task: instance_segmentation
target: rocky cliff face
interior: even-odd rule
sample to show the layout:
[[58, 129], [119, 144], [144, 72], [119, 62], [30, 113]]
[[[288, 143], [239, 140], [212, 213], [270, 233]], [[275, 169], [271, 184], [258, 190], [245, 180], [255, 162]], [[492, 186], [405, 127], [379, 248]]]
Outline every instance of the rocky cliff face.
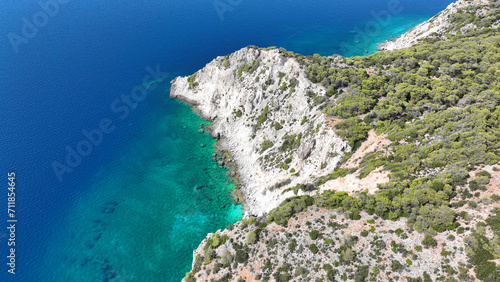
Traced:
[[[379, 45], [379, 50], [386, 51], [408, 48], [416, 44], [421, 39], [432, 37], [436, 37], [441, 39], [445, 39], [445, 32], [450, 26], [449, 18], [453, 15], [456, 14], [459, 9], [472, 5], [481, 5], [483, 6], [489, 4], [489, 0], [459, 0], [456, 2], [451, 4], [444, 10], [429, 20], [421, 24], [394, 40], [385, 42]], [[475, 26], [464, 26], [461, 31], [464, 32]], [[481, 10], [477, 11], [481, 13]]]
[[304, 183], [310, 183], [312, 178], [327, 174], [336, 167], [344, 152], [352, 150], [347, 143], [336, 136], [332, 128], [326, 125], [325, 115], [314, 104], [313, 97], [323, 97], [326, 91], [321, 85], [313, 84], [306, 78], [305, 72], [293, 58], [287, 58], [281, 55], [278, 49], [264, 50], [248, 47], [227, 56], [218, 57], [191, 77], [179, 77], [172, 81], [171, 97], [187, 102], [204, 118], [213, 122], [209, 129], [214, 137], [221, 139], [219, 143], [222, 149], [230, 152], [236, 164], [241, 184], [240, 188], [245, 196], [245, 209], [248, 214], [261, 215], [269, 211], [288, 197], [293, 196], [293, 192], [283, 192], [289, 187]]

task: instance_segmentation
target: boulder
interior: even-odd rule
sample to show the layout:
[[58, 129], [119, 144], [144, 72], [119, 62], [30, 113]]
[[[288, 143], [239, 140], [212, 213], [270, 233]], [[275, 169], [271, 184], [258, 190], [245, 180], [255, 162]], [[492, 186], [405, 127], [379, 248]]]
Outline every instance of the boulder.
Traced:
[[316, 144], [316, 140], [314, 139], [313, 139], [309, 142], [307, 142], [303, 149], [300, 151], [299, 156], [300, 159], [304, 160], [308, 158], [313, 150]]

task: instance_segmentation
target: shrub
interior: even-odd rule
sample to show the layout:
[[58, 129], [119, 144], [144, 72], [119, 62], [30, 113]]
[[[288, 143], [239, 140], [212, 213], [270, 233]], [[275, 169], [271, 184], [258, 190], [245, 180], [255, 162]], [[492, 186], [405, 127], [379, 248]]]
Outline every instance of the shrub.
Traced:
[[307, 195], [303, 196], [299, 196], [293, 197], [287, 199], [276, 208], [271, 211], [268, 215], [266, 222], [270, 223], [274, 221], [275, 222], [280, 225], [285, 225], [290, 217], [294, 214], [308, 209], [306, 208], [314, 203], [314, 199]]
[[319, 251], [316, 245], [314, 244], [310, 244], [308, 247], [310, 251], [314, 254], [315, 254]]
[[215, 249], [221, 245], [221, 244], [225, 243], [227, 236], [225, 236], [221, 238], [219, 233], [218, 232], [213, 234], [212, 235], [208, 241], [206, 247], [205, 245], [205, 249], [209, 246], [210, 246]]
[[430, 275], [426, 272], [423, 273], [424, 281], [425, 282], [433, 282], [433, 281]]
[[497, 208], [492, 212], [496, 215], [490, 215], [486, 220], [486, 222], [496, 234], [500, 234], [500, 209]]
[[267, 119], [267, 115], [269, 111], [269, 108], [267, 104], [265, 108], [264, 109], [264, 110], [259, 117], [257, 121], [257, 127], [260, 127]]
[[251, 245], [256, 243], [258, 239], [258, 234], [257, 236], [256, 232], [252, 231], [247, 234], [246, 244], [249, 245]]
[[264, 140], [261, 145], [261, 152], [266, 151], [266, 150], [271, 148], [275, 145], [274, 144], [272, 141], [268, 140]]
[[190, 88], [196, 87], [198, 84], [199, 83], [195, 82], [197, 74], [196, 73], [188, 77], [188, 83], [190, 84], [189, 87]]
[[240, 249], [236, 251], [235, 260], [239, 263], [245, 263], [248, 259], [249, 255], [248, 257], [248, 253], [243, 250]]
[[345, 248], [345, 250], [341, 251], [341, 259], [345, 262], [349, 262], [353, 260], [355, 256], [355, 255], [354, 251], [350, 248]]
[[283, 142], [279, 149], [282, 152], [286, 152], [286, 151], [299, 148], [301, 143], [302, 134], [294, 135], [288, 135], [288, 134], [282, 137]]
[[291, 275], [289, 273], [285, 272], [286, 273], [282, 273], [279, 278], [279, 282], [285, 282], [290, 280], [291, 279]]
[[396, 260], [392, 262], [391, 268], [393, 272], [397, 272], [403, 268], [403, 265], [398, 261]]
[[288, 248], [290, 252], [294, 252], [297, 246], [297, 242], [296, 239], [293, 239], [289, 242], [288, 247]]
[[279, 130], [283, 128], [283, 127], [279, 122], [275, 122], [274, 125], [275, 130]]
[[191, 272], [187, 272], [184, 278], [184, 280], [187, 282], [196, 282], [196, 280], [193, 273]]
[[320, 234], [320, 232], [316, 230], [311, 230], [313, 231], [309, 232], [310, 237], [312, 240], [316, 240]]
[[424, 240], [423, 238], [422, 244], [427, 247], [433, 247], [437, 246], [437, 242], [436, 241], [431, 235], [425, 235]]
[[477, 206], [477, 202], [473, 201], [469, 201], [468, 204], [471, 208], [476, 208]]

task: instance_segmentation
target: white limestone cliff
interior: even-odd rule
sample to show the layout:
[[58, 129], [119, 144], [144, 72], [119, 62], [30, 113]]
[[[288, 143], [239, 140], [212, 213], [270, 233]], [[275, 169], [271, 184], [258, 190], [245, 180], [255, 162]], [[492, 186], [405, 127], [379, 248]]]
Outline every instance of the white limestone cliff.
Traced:
[[[348, 144], [337, 136], [331, 127], [326, 125], [326, 117], [318, 108], [314, 107], [308, 93], [324, 96], [326, 91], [321, 85], [311, 83], [306, 77], [306, 73], [295, 59], [283, 57], [278, 49], [264, 50], [247, 47], [227, 56], [218, 57], [191, 77], [179, 77], [172, 81], [170, 96], [188, 103], [204, 118], [214, 123], [209, 127], [214, 137], [220, 136], [220, 147], [230, 152], [237, 166], [242, 191], [245, 197], [245, 209], [248, 215], [262, 215], [277, 206], [285, 199], [294, 195], [291, 191], [283, 193], [286, 188], [305, 183], [311, 183], [314, 177], [318, 177], [332, 172], [343, 155], [343, 151], [350, 151]], [[293, 143], [297, 146], [281, 147], [286, 137], [298, 139], [300, 134], [300, 141]], [[263, 150], [263, 141], [273, 145], [270, 149]], [[267, 106], [268, 111], [267, 115], [263, 114]], [[265, 121], [259, 124], [259, 117]]]

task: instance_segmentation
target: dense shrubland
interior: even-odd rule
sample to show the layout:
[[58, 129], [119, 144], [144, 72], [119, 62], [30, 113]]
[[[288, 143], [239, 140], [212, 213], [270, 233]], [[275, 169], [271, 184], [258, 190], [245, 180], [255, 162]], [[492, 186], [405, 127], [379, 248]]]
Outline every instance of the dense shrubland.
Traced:
[[[485, 170], [474, 179], [469, 179], [469, 172], [485, 165], [494, 165], [500, 162], [500, 36], [491, 24], [500, 20], [500, 9], [492, 9], [485, 15], [476, 15], [477, 7], [471, 6], [458, 13], [449, 20], [455, 24], [446, 35], [447, 40], [428, 39], [412, 48], [379, 53], [366, 57], [341, 58], [337, 57], [306, 56], [285, 52], [286, 56], [294, 57], [307, 67], [308, 78], [315, 83], [321, 83], [327, 90], [327, 99], [318, 99], [314, 93], [309, 93], [328, 115], [341, 120], [336, 126], [337, 132], [356, 150], [367, 137], [369, 129], [374, 129], [377, 134], [386, 133], [392, 143], [389, 154], [376, 152], [366, 157], [356, 169], [338, 169], [330, 175], [319, 179], [318, 184], [358, 171], [360, 179], [379, 167], [390, 171], [390, 182], [379, 185], [380, 190], [373, 195], [363, 192], [351, 197], [344, 192], [327, 191], [312, 198], [318, 207], [339, 208], [350, 213], [351, 219], [355, 219], [361, 210], [391, 220], [406, 216], [408, 225], [417, 231], [429, 234], [424, 244], [432, 244], [432, 235], [459, 227], [455, 211], [450, 202], [457, 194], [458, 187], [466, 187], [460, 190], [464, 200], [477, 190], [484, 190], [491, 177]], [[493, 281], [500, 278], [500, 268], [488, 260], [500, 258], [500, 247], [498, 235], [492, 241], [474, 230], [474, 235], [467, 237], [468, 251], [479, 279]], [[307, 208], [306, 200], [296, 196], [271, 212], [267, 219], [283, 225], [295, 213]], [[498, 234], [498, 214], [489, 219], [487, 223]], [[469, 24], [473, 24], [478, 28], [461, 29]], [[344, 157], [345, 162], [352, 153]]]

